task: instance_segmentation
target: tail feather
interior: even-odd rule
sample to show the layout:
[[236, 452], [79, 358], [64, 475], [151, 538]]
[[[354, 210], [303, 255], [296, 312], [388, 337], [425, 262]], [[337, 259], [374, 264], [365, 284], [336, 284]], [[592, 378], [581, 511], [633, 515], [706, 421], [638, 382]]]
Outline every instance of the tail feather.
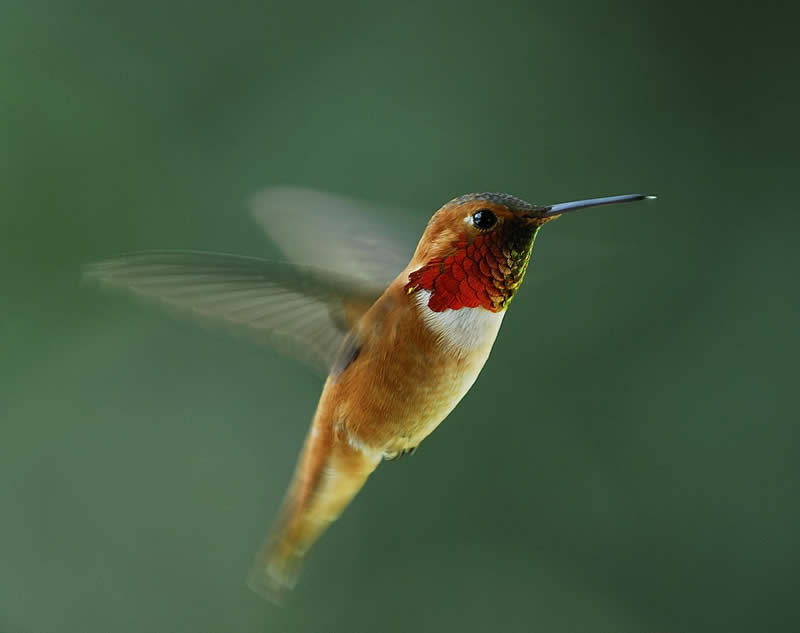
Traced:
[[295, 585], [305, 554], [324, 531], [339, 515], [361, 488], [381, 459], [381, 455], [373, 452], [367, 453], [352, 446], [349, 442], [343, 441], [331, 430], [327, 433], [317, 428], [316, 421], [307, 439], [279, 519], [257, 555], [248, 578], [248, 586], [257, 593], [274, 602], [281, 602], [282, 596]]
[[293, 588], [296, 583], [305, 553], [286, 547], [279, 547], [270, 539], [264, 543], [257, 554], [249, 574], [247, 583], [251, 590], [273, 603], [282, 604], [285, 593]]

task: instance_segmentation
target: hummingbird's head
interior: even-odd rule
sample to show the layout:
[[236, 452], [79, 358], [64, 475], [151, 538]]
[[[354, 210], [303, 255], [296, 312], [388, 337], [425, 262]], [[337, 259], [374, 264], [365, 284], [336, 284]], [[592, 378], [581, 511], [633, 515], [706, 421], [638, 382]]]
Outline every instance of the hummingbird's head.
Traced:
[[455, 198], [444, 205], [432, 217], [418, 245], [411, 263], [411, 271], [405, 288], [410, 294], [420, 290], [429, 291], [428, 307], [435, 312], [479, 307], [496, 313], [507, 308], [523, 280], [530, 258], [536, 234], [541, 226], [564, 213], [583, 208], [642, 199], [650, 197], [637, 194], [592, 199], [552, 205], [535, 205], [508, 194], [500, 193], [473, 193]]

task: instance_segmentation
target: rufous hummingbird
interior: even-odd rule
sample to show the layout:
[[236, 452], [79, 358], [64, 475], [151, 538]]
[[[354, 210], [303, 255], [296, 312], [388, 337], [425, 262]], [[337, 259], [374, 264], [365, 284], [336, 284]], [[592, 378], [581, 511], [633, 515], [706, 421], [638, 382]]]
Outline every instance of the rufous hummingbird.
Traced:
[[565, 213], [596, 206], [641, 200], [652, 196], [634, 194], [539, 206], [504, 193], [471, 193], [450, 200], [432, 216], [409, 261], [399, 258], [383, 236], [361, 239], [369, 214], [353, 215], [353, 204], [345, 199], [301, 189], [276, 188], [257, 195], [252, 206], [257, 220], [294, 261], [287, 264], [226, 254], [166, 251], [135, 253], [91, 265], [86, 276], [203, 316], [245, 326], [253, 332], [270, 334], [273, 340], [288, 340], [327, 371], [327, 378], [276, 525], [257, 556], [248, 582], [255, 591], [272, 598], [294, 585], [301, 561], [310, 547], [359, 491], [380, 461], [410, 454], [440, 424], [473, 385], [489, 355], [504, 317], [524, 278], [539, 227]]

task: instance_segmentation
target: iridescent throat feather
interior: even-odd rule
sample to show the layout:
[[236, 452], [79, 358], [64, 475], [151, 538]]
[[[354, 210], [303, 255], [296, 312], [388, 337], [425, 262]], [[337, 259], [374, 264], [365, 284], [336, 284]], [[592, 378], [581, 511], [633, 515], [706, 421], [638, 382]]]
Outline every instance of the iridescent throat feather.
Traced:
[[470, 242], [464, 233], [453, 245], [453, 252], [445, 257], [437, 257], [410, 274], [405, 289], [409, 294], [421, 290], [431, 291], [431, 296], [427, 306], [434, 312], [480, 307], [496, 313], [507, 308], [523, 280], [531, 255], [534, 241], [539, 225], [525, 222], [506, 221], [503, 225], [490, 232], [478, 235]]

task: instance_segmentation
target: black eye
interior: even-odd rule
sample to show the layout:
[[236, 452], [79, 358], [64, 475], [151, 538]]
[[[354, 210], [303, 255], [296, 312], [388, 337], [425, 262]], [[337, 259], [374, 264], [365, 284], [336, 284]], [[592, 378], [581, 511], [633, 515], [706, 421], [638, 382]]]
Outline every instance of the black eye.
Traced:
[[478, 209], [472, 216], [472, 222], [475, 227], [480, 230], [487, 230], [496, 224], [497, 219], [494, 213], [487, 209]]

